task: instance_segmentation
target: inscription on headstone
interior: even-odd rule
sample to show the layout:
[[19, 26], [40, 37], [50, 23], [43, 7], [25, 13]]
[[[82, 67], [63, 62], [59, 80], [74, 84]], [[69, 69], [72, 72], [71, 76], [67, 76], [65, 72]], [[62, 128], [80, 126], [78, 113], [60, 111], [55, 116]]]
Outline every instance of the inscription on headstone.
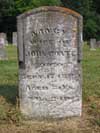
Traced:
[[68, 116], [80, 116], [82, 108], [82, 97], [81, 74], [81, 67], [80, 63], [82, 56], [81, 57], [82, 50], [81, 52], [82, 44], [82, 17], [77, 13], [69, 9], [58, 7], [40, 7], [40, 8], [33, 10], [22, 15], [18, 17], [18, 36], [19, 70], [19, 86], [20, 106], [22, 113], [29, 118], [39, 118], [43, 117], [50, 118], [60, 118]]
[[13, 32], [13, 41], [12, 39], [13, 45], [17, 46], [17, 32]]

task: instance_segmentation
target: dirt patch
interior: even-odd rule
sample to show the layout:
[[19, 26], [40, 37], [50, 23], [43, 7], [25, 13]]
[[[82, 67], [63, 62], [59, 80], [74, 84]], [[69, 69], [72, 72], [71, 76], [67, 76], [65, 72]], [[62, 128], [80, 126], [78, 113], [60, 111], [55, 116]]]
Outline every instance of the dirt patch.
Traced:
[[67, 118], [62, 120], [50, 120], [36, 121], [38, 120], [30, 121], [25, 121], [19, 124], [4, 124], [6, 125], [2, 124], [0, 127], [0, 133], [100, 133], [100, 128], [99, 124], [98, 124], [93, 120], [96, 119], [93, 114], [95, 113], [93, 112], [94, 113], [89, 112], [91, 108], [91, 106], [85, 104], [84, 106], [83, 104], [83, 113], [82, 117]]

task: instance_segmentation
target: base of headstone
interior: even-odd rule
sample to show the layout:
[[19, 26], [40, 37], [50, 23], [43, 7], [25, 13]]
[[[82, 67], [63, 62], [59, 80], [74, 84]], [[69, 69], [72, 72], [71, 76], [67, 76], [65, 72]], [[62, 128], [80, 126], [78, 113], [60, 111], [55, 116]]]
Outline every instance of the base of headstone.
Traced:
[[91, 51], [95, 51], [97, 49], [93, 48], [90, 48]]

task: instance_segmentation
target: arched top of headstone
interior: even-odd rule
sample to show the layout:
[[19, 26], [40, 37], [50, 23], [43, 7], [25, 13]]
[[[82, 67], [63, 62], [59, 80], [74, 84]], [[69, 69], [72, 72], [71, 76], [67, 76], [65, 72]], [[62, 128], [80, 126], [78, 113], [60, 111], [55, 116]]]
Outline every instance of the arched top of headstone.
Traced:
[[54, 12], [60, 12], [68, 15], [68, 14], [78, 18], [82, 18], [82, 16], [78, 13], [70, 9], [62, 7], [52, 6], [45, 6], [37, 8], [36, 8], [32, 10], [26, 12], [22, 14], [17, 17], [19, 19], [23, 19], [28, 16], [41, 12], [53, 11]]

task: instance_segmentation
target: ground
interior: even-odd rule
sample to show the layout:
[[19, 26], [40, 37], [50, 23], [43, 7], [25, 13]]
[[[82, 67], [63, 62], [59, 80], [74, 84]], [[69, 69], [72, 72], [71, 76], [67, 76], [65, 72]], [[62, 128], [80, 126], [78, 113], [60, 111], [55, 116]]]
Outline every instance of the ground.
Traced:
[[39, 120], [28, 121], [24, 120], [19, 110], [18, 87], [18, 71], [17, 52], [17, 48], [14, 46], [7, 46], [6, 48], [8, 55], [8, 60], [2, 61], [0, 61], [0, 133], [99, 133], [100, 131], [100, 50], [98, 47], [96, 50], [92, 51], [90, 50], [88, 45], [85, 44], [84, 48], [83, 49], [83, 59], [82, 63], [83, 75], [83, 109], [82, 116], [80, 117], [68, 118], [57, 120], [45, 120], [37, 121]]

